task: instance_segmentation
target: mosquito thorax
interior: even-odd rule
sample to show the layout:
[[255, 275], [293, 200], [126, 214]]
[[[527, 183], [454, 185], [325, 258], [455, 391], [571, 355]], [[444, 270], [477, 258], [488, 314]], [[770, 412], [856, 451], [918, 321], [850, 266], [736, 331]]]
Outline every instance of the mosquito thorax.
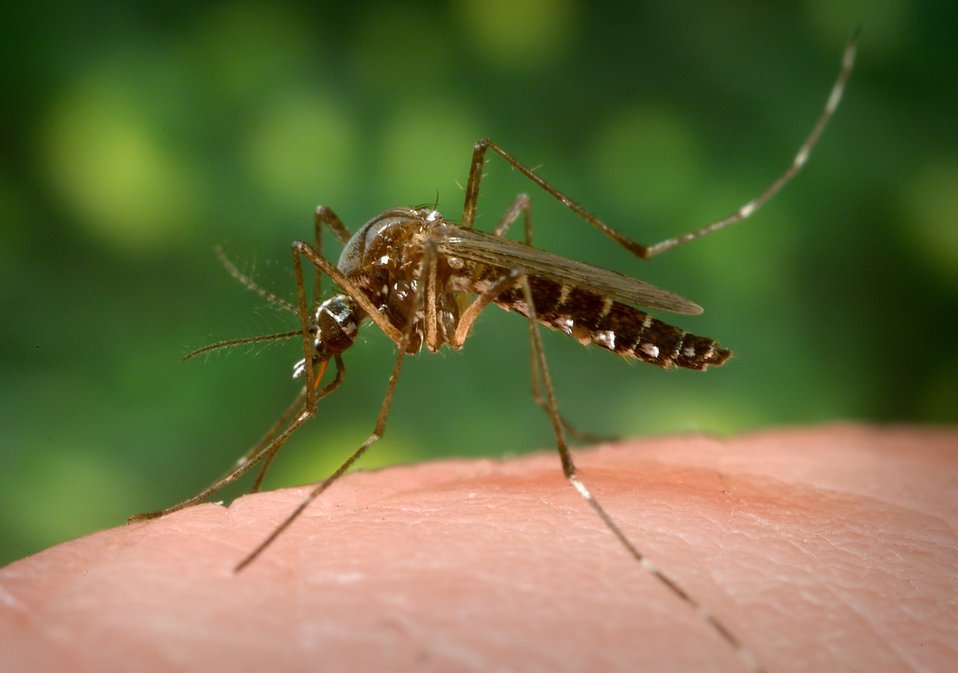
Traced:
[[[384, 318], [399, 330], [410, 330], [406, 348], [409, 353], [418, 352], [425, 343], [424, 334], [426, 327], [421, 310], [417, 310], [416, 299], [422, 263], [427, 240], [438, 240], [438, 230], [447, 225], [439, 211], [428, 208], [394, 208], [377, 215], [360, 228], [347, 242], [336, 267], [361, 290]], [[435, 329], [436, 339], [427, 344], [432, 351], [438, 349], [454, 331], [460, 308], [454, 294], [445, 290], [452, 268], [441, 254], [436, 257], [436, 278], [434, 294], [429, 297], [435, 307], [436, 324]]]
[[431, 209], [395, 208], [381, 213], [362, 226], [349, 240], [343, 249], [336, 267], [348, 276], [362, 269], [380, 266], [403, 266], [414, 260], [405, 257], [401, 254], [417, 243], [416, 239], [430, 226], [443, 221], [442, 215], [438, 211]]

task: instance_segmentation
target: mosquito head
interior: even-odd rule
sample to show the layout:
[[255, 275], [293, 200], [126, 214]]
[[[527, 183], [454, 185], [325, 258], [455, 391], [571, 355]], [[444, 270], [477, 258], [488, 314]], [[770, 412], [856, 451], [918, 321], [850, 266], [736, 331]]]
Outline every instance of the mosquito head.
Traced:
[[[354, 342], [362, 314], [355, 303], [348, 295], [340, 294], [323, 301], [317, 309], [310, 331], [314, 338], [314, 348], [313, 361], [314, 365], [324, 362], [348, 349]], [[302, 376], [305, 370], [305, 360], [300, 360], [294, 367], [294, 379]]]

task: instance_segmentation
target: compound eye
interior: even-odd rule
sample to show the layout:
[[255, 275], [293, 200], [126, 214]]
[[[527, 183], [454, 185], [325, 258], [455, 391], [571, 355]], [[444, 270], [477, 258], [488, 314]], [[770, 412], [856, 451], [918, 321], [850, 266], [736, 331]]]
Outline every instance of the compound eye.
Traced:
[[351, 302], [343, 297], [334, 297], [323, 304], [318, 311], [317, 320], [319, 331], [319, 337], [322, 349], [329, 353], [340, 353], [352, 346], [358, 327], [358, 321], [356, 312]]

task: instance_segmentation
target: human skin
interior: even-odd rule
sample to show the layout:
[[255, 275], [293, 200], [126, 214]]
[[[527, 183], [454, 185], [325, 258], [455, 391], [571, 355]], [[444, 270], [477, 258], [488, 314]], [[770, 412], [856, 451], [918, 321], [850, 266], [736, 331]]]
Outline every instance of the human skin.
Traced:
[[[51, 548], [0, 570], [0, 671], [745, 671], [735, 651], [692, 610], [632, 559], [560, 473], [557, 456], [544, 453], [505, 461], [443, 461], [348, 475], [326, 493], [254, 563], [237, 575], [232, 568], [305, 496], [306, 487], [245, 496], [228, 507], [212, 504], [196, 506], [154, 521], [125, 525]], [[833, 425], [809, 429], [771, 430], [724, 440], [699, 435], [641, 440], [576, 451], [581, 476], [634, 543], [739, 637], [768, 671], [952, 671], [958, 653], [958, 430]]]

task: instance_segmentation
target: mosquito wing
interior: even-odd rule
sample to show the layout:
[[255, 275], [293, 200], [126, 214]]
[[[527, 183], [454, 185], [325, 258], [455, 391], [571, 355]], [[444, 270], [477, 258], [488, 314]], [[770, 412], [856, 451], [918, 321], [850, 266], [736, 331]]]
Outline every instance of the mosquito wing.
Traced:
[[589, 290], [625, 304], [648, 307], [683, 314], [699, 314], [704, 310], [697, 304], [678, 295], [622, 274], [550, 253], [527, 245], [482, 232], [446, 224], [437, 242], [438, 248], [442, 253], [505, 269], [522, 269], [532, 275], [550, 279], [573, 287]]

